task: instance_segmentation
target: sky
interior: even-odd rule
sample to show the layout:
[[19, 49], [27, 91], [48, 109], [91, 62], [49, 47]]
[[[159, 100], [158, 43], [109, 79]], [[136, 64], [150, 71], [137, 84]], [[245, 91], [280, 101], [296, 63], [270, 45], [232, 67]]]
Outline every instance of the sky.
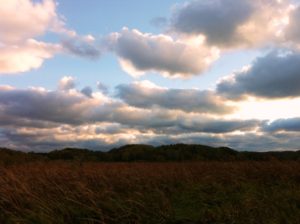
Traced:
[[0, 146], [25, 151], [47, 151], [68, 147], [81, 147], [97, 150], [106, 150], [126, 144], [149, 144], [156, 145], [181, 143], [231, 147], [237, 150], [257, 151], [300, 150], [300, 130], [300, 2], [291, 0], [190, 0], [184, 1], [176, 0], [152, 1], [130, 0], [124, 1], [108, 0], [0, 0], [0, 106]]

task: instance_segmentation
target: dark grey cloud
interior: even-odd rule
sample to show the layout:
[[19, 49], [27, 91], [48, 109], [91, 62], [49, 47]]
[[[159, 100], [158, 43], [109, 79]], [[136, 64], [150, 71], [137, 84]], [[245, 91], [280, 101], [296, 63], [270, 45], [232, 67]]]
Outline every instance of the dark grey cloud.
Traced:
[[[55, 91], [25, 90], [14, 90], [4, 90], [0, 91], [0, 105], [2, 114], [8, 114], [13, 117], [20, 119], [24, 119], [36, 121], [53, 122], [60, 124], [78, 125], [87, 124], [92, 124], [98, 122], [108, 122], [117, 123], [140, 129], [146, 129], [176, 126], [188, 119], [188, 115], [179, 117], [177, 114], [171, 111], [161, 110], [151, 110], [130, 108], [127, 105], [120, 102], [109, 102], [105, 103], [93, 98], [87, 98], [79, 92], [73, 93], [62, 91]], [[14, 125], [13, 120], [11, 125]]]
[[[60, 124], [78, 125], [87, 124], [92, 124], [98, 122], [111, 122], [120, 123], [125, 125], [138, 126], [142, 126], [146, 128], [151, 127], [173, 125], [176, 120], [176, 116], [173, 115], [172, 112], [159, 111], [152, 111], [141, 109], [130, 108], [129, 106], [121, 102], [105, 97], [96, 97], [91, 98], [87, 97], [78, 91], [48, 91], [36, 89], [19, 90], [19, 89], [0, 89], [0, 114], [8, 114], [13, 117], [18, 118], [39, 121], [54, 122]], [[11, 125], [15, 125], [13, 121]]]
[[[158, 135], [163, 134], [167, 135], [174, 136], [185, 134], [197, 133], [208, 134], [222, 134], [231, 133], [237, 131], [245, 132], [252, 131], [259, 127], [263, 122], [256, 120], [241, 120], [235, 119], [229, 120], [219, 119], [215, 119], [204, 117], [192, 117], [178, 116], [177, 119], [167, 124], [154, 126], [149, 124], [148, 128]], [[146, 128], [139, 126], [134, 127], [138, 130], [140, 128]]]
[[85, 87], [81, 90], [81, 93], [88, 97], [92, 98], [93, 91], [91, 87], [87, 86]]
[[207, 113], [218, 114], [223, 114], [233, 112], [234, 108], [230, 106], [226, 105], [224, 99], [214, 94], [214, 92], [206, 90], [186, 89], [165, 89], [160, 87], [152, 86], [148, 84], [140, 82], [141, 83], [136, 83], [124, 85], [119, 85], [117, 88], [117, 96], [123, 100], [127, 103], [132, 106], [143, 108], [151, 108], [156, 106], [164, 108], [169, 109], [181, 110], [187, 112]]
[[[166, 108], [146, 108], [152, 106], [153, 102], [140, 102], [140, 108], [132, 107], [125, 103], [102, 95], [92, 98], [86, 97], [80, 92], [75, 90], [69, 91], [49, 91], [38, 89], [26, 89], [0, 88], [0, 115], [6, 115], [4, 120], [0, 120], [2, 123], [6, 119], [19, 121], [25, 125], [27, 120], [43, 122], [72, 125], [77, 125], [92, 124], [98, 122], [103, 122], [116, 123], [139, 129], [158, 129], [164, 127], [176, 127], [182, 129], [194, 129], [198, 131], [218, 133], [239, 130], [245, 130], [245, 126], [251, 128], [259, 124], [254, 121], [226, 121], [221, 119], [215, 120], [198, 113], [185, 113], [192, 111], [194, 104], [186, 105], [184, 110], [180, 111], [180, 104], [166, 104]], [[173, 91], [166, 90], [160, 94], [167, 99], [159, 103], [178, 100], [184, 103], [190, 99], [190, 93], [181, 93], [182, 90], [176, 90], [173, 94], [177, 94], [175, 99], [167, 95], [172, 95]], [[202, 109], [193, 108], [196, 110], [205, 111], [209, 110], [220, 112], [215, 108], [218, 104], [208, 105], [210, 100], [205, 100], [198, 101], [208, 108]], [[202, 93], [192, 92], [194, 98], [201, 97]], [[153, 100], [157, 100], [158, 96], [154, 96]], [[150, 94], [154, 93], [152, 88]], [[160, 89], [154, 91], [159, 93]], [[35, 127], [32, 123], [30, 126]]]
[[62, 123], [79, 123], [83, 122], [84, 115], [86, 108], [85, 101], [86, 97], [81, 94], [73, 94], [63, 91], [49, 91], [34, 89], [28, 89], [24, 90], [16, 89], [0, 89], [0, 101], [1, 113], [22, 118]]
[[[18, 89], [0, 89], [0, 102], [1, 114], [8, 114], [13, 118], [27, 120], [50, 122], [73, 125], [92, 124], [96, 122], [107, 122], [118, 123], [132, 127], [145, 129], [152, 128], [169, 127], [176, 126], [185, 120], [189, 119], [189, 115], [184, 113], [179, 116], [178, 113], [171, 110], [155, 109], [133, 108], [124, 103], [104, 97], [103, 99], [85, 97], [81, 92], [73, 90], [74, 91], [50, 91], [35, 89], [20, 90]], [[15, 125], [13, 121], [11, 125]]]
[[250, 0], [244, 0], [240, 1], [234, 0], [195, 0], [183, 4], [175, 8], [171, 20], [171, 28], [177, 32], [189, 34], [204, 34], [207, 38], [209, 44], [221, 46], [224, 45], [231, 45], [240, 41], [237, 32], [237, 28], [242, 24], [247, 21], [254, 11], [255, 10], [254, 6]]
[[236, 99], [248, 95], [265, 98], [275, 98], [296, 97], [300, 96], [300, 54], [298, 51], [282, 50], [278, 50], [270, 53], [263, 57], [257, 58], [248, 70], [235, 73], [231, 78], [221, 81], [217, 86], [217, 92], [232, 99]]
[[300, 132], [300, 118], [290, 118], [288, 119], [279, 119], [274, 121], [269, 124], [266, 124], [263, 128], [264, 131], [269, 132], [277, 132], [281, 131], [294, 132]]
[[162, 133], [171, 135], [176, 134], [174, 135], [185, 133], [213, 133], [215, 134], [228, 133], [236, 131], [250, 131], [260, 126], [264, 122], [256, 120], [240, 120], [234, 119], [230, 120], [218, 119], [214, 119], [203, 116], [190, 116], [186, 114], [175, 115], [171, 112], [166, 111], [158, 111], [153, 113], [145, 111], [138, 114], [138, 117], [132, 116], [125, 113], [114, 113], [118, 116], [113, 121], [123, 124], [140, 131], [146, 130], [150, 130], [157, 134]]
[[209, 119], [194, 119], [192, 118], [188, 120], [183, 120], [179, 125], [180, 128], [184, 130], [189, 130], [194, 132], [211, 133], [227, 133], [237, 131], [248, 131], [253, 130], [263, 123], [263, 121], [255, 120], [223, 120], [217, 119], [219, 120]]

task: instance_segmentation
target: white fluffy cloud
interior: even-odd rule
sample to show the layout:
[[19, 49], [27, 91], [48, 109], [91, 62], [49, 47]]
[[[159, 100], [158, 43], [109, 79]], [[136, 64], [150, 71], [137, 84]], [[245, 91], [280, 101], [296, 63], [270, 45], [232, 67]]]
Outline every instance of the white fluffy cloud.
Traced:
[[75, 78], [71, 76], [64, 76], [64, 78], [63, 76], [59, 82], [58, 89], [61, 90], [66, 91], [72, 89], [74, 89], [76, 85], [75, 80]]
[[5, 44], [10, 43], [14, 43], [14, 44], [22, 42], [25, 40], [44, 34], [48, 30], [54, 28], [59, 22], [58, 17], [56, 13], [56, 3], [52, 0], [44, 0], [40, 2], [34, 2], [30, 0], [0, 0], [0, 14], [2, 19], [0, 21], [0, 42]]
[[28, 0], [9, 0], [11, 1], [0, 0], [1, 7], [0, 8], [0, 14], [2, 18], [0, 21], [0, 73], [5, 74], [23, 72], [40, 67], [45, 59], [51, 58], [57, 52], [61, 51], [61, 47], [57, 44], [49, 44], [33, 39], [44, 34], [50, 30], [58, 29], [62, 24], [56, 13], [56, 3], [52, 0], [44, 0], [40, 2], [35, 2]]
[[33, 39], [28, 39], [25, 43], [18, 45], [9, 45], [0, 47], [0, 74], [7, 74], [11, 73], [24, 72], [32, 69], [36, 69], [40, 67], [45, 59], [51, 58], [55, 53], [60, 52], [61, 48], [58, 44], [50, 44], [42, 42], [37, 41]]
[[[65, 53], [94, 59], [99, 57], [101, 52], [96, 43], [94, 43], [94, 37], [90, 35], [82, 36], [78, 35], [75, 31], [70, 30], [66, 28], [64, 22], [57, 13], [57, 4], [55, 0], [43, 0], [39, 1], [27, 0], [0, 0], [0, 15], [4, 18], [0, 20], [0, 74], [10, 74], [24, 72], [38, 68], [42, 65], [44, 60], [51, 58], [57, 53]], [[36, 40], [40, 38], [48, 32], [51, 32], [63, 39], [61, 43], [54, 44]]]
[[212, 62], [213, 62], [219, 57], [219, 52], [217, 48], [209, 48], [203, 45], [201, 38], [190, 40], [176, 40], [167, 35], [155, 35], [147, 33], [142, 33], [137, 30], [131, 30], [125, 28], [119, 33], [114, 33], [109, 36], [108, 39], [109, 46], [112, 51], [116, 53], [119, 58], [123, 69], [130, 74], [134, 76], [138, 76], [143, 74], [146, 72], [161, 72], [164, 76], [173, 78], [178, 77], [188, 77], [199, 74], [208, 69]]

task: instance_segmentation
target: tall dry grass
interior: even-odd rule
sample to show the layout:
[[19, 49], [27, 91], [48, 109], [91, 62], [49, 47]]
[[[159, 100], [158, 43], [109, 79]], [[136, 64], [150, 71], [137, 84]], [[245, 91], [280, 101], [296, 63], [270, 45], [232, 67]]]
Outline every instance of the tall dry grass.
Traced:
[[265, 223], [299, 223], [300, 217], [300, 164], [296, 162], [282, 162], [270, 161], [268, 162], [205, 162], [163, 163], [86, 163], [82, 164], [73, 162], [40, 162], [0, 167], [0, 223], [54, 223], [140, 223], [144, 224], [173, 223]]

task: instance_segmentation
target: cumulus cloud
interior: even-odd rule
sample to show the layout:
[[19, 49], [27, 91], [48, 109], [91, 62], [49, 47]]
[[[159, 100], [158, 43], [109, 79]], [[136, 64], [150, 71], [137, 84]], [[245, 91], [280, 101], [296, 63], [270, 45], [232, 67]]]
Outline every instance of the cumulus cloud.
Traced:
[[0, 13], [3, 19], [0, 22], [0, 73], [5, 74], [24, 72], [32, 69], [36, 69], [40, 67], [45, 59], [49, 59], [56, 53], [60, 52], [61, 48], [59, 44], [52, 44], [39, 41], [34, 39], [46, 33], [47, 31], [54, 30], [59, 27], [64, 26], [56, 12], [56, 3], [52, 0], [46, 0], [35, 2], [28, 0], [14, 0], [8, 1], [0, 0], [1, 7], [0, 8]]
[[12, 43], [14, 44], [22, 42], [25, 40], [44, 34], [48, 30], [56, 26], [59, 21], [58, 15], [56, 13], [56, 5], [55, 1], [51, 0], [44, 0], [36, 2], [29, 0], [0, 0], [1, 7], [0, 8], [0, 13], [3, 19], [1, 19], [0, 24], [0, 43]]
[[190, 35], [197, 35], [201, 34], [205, 36], [208, 44], [227, 48], [237, 47], [256, 46], [273, 40], [280, 32], [287, 23], [286, 18], [289, 12], [289, 4], [287, 1], [267, 0], [259, 0], [255, 1], [247, 0], [238, 1], [232, 0], [194, 0], [176, 6], [171, 17], [171, 24], [170, 29], [175, 32]]
[[24, 72], [32, 69], [36, 69], [40, 67], [45, 59], [49, 59], [56, 53], [60, 51], [60, 46], [56, 44], [50, 44], [42, 42], [37, 41], [33, 39], [28, 39], [24, 44], [20, 45], [4, 46], [0, 46], [0, 73], [8, 74], [11, 73]]
[[0, 88], [0, 98], [1, 112], [4, 114], [9, 114], [13, 116], [35, 120], [39, 120], [46, 121], [62, 123], [80, 123], [84, 116], [85, 109], [88, 105], [92, 105], [92, 102], [90, 102], [81, 94], [74, 92], [48, 91], [44, 89], [28, 89], [24, 90], [16, 89], [6, 89]]
[[220, 52], [215, 48], [209, 48], [202, 44], [200, 39], [194, 40], [176, 40], [169, 36], [161, 34], [162, 35], [157, 35], [142, 33], [137, 30], [131, 30], [125, 28], [119, 33], [114, 33], [109, 36], [107, 41], [111, 51], [116, 53], [120, 60], [123, 69], [130, 74], [134, 76], [138, 76], [143, 74], [146, 72], [161, 72], [164, 76], [173, 78], [176, 77], [190, 77], [194, 75], [200, 74], [208, 69], [212, 62], [218, 58]]
[[61, 90], [66, 91], [72, 89], [74, 89], [76, 85], [75, 78], [71, 76], [64, 76], [64, 78], [63, 76], [59, 82], [58, 89]]
[[[100, 49], [93, 36], [89, 35], [83, 36], [78, 35], [75, 31], [67, 29], [63, 20], [57, 13], [56, 2], [53, 0], [43, 0], [39, 1], [25, 0], [12, 0], [8, 1], [0, 0], [0, 13], [3, 18], [0, 22], [0, 74], [10, 74], [24, 72], [38, 68], [42, 65], [44, 60], [51, 58], [58, 53], [65, 53], [87, 58], [94, 59], [98, 58], [101, 53]], [[55, 44], [51, 43], [46, 43], [42, 41], [37, 41], [37, 38], [40, 38], [48, 32], [51, 32], [63, 39], [60, 43]]]
[[300, 95], [300, 91], [299, 87], [300, 83], [300, 77], [299, 73], [300, 69], [300, 54], [298, 51], [284, 50], [277, 50], [279, 51], [274, 51], [262, 57], [257, 58], [249, 68], [239, 72], [237, 72], [230, 76], [220, 81], [217, 87], [217, 92], [233, 99], [237, 99], [247, 95], [265, 98], [274, 98], [297, 97]]
[[118, 96], [127, 103], [132, 106], [143, 108], [152, 108], [156, 106], [168, 109], [182, 110], [186, 112], [208, 113], [219, 114], [223, 114], [232, 112], [234, 108], [225, 104], [223, 99], [215, 94], [211, 91], [206, 90], [188, 89], [171, 89], [159, 87], [152, 83], [148, 81], [144, 81], [125, 85], [119, 85], [117, 88], [118, 92]]
[[209, 43], [215, 44], [219, 45], [220, 44], [237, 41], [236, 31], [238, 26], [246, 21], [250, 16], [254, 10], [251, 1], [245, 0], [241, 1], [229, 0], [210, 0], [208, 1], [194, 1], [188, 2], [178, 7], [175, 11], [172, 18], [172, 24], [174, 29], [180, 32], [194, 34], [205, 34]]

